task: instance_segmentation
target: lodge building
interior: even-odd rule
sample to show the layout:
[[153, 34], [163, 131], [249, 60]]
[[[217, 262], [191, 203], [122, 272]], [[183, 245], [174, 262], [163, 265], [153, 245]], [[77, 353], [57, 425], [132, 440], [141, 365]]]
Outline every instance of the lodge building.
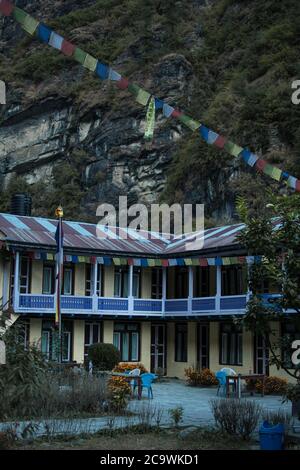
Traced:
[[[248, 296], [246, 277], [248, 263], [253, 261], [237, 241], [237, 235], [243, 228], [243, 224], [207, 229], [201, 237], [203, 243], [199, 243], [199, 234], [169, 239], [159, 234], [129, 229], [97, 227], [87, 223], [64, 221], [64, 262], [61, 304], [63, 331], [63, 361], [82, 363], [86, 362], [88, 346], [97, 342], [113, 343], [121, 352], [122, 362], [142, 362], [150, 371], [162, 370], [167, 376], [183, 378], [185, 369], [190, 366], [209, 368], [214, 372], [225, 366], [230, 366], [238, 372], [256, 372], [284, 377], [285, 373], [268, 364], [268, 351], [262, 338], [240, 327], [234, 320], [244, 315]], [[0, 288], [1, 310], [11, 312], [12, 321], [25, 321], [25, 342], [36, 343], [48, 359], [56, 360], [53, 342], [56, 300], [55, 291], [55, 236], [57, 221], [38, 217], [29, 217], [4, 213], [0, 215]], [[292, 326], [289, 322], [273, 321], [273, 342], [287, 329], [293, 334]], [[262, 296], [267, 299], [279, 293], [266, 282], [262, 287]]]

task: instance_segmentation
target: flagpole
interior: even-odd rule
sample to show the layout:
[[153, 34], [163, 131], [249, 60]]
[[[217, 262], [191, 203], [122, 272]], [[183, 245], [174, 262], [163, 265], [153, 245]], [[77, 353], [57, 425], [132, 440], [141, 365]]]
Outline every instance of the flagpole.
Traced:
[[57, 267], [56, 272], [57, 279], [56, 306], [56, 325], [58, 322], [58, 332], [59, 336], [58, 340], [59, 344], [59, 351], [58, 357], [59, 363], [62, 363], [63, 348], [62, 329], [61, 301], [62, 276], [63, 272], [63, 230], [62, 226], [63, 220], [63, 210], [60, 205], [55, 212], [56, 217], [58, 217], [58, 228], [56, 262]]

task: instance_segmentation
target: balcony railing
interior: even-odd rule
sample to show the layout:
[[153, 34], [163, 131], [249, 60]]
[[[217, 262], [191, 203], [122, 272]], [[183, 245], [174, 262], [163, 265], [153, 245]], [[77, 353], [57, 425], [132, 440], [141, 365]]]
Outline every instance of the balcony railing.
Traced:
[[[245, 310], [247, 299], [247, 295], [216, 297], [210, 297], [175, 299], [153, 299], [131, 298], [102, 297], [84, 296], [67, 296], [63, 295], [61, 298], [61, 310], [63, 314], [72, 314], [126, 315], [158, 316], [169, 317], [187, 315], [192, 315], [196, 316], [241, 313]], [[56, 300], [54, 295], [24, 294], [20, 294], [14, 307], [15, 313], [54, 313], [56, 306]]]

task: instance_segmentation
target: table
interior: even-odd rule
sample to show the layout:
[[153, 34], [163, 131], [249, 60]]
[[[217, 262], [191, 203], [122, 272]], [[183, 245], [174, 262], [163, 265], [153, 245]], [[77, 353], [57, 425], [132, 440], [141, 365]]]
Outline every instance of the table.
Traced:
[[241, 381], [242, 379], [247, 380], [247, 379], [256, 380], [261, 379], [262, 381], [262, 392], [261, 396], [263, 397], [264, 396], [265, 388], [265, 374], [239, 374], [235, 375], [227, 375], [226, 378], [226, 396], [228, 399], [229, 395], [230, 380], [232, 380], [237, 383], [236, 384], [235, 390], [236, 388], [236, 397], [239, 398], [241, 397]]
[[[137, 375], [137, 376], [124, 373], [123, 373], [114, 372], [110, 374], [113, 376], [121, 377], [128, 381], [129, 383], [134, 380], [137, 382], [138, 392], [138, 400], [141, 400], [142, 396], [142, 381], [141, 376]], [[132, 393], [133, 395], [133, 390]]]

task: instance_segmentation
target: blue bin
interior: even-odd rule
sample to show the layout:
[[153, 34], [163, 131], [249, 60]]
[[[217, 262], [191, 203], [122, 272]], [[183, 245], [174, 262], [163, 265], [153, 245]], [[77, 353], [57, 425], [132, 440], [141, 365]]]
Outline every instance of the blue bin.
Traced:
[[282, 450], [283, 446], [284, 438], [284, 428], [283, 424], [271, 425], [265, 420], [259, 430], [260, 446], [261, 450]]

